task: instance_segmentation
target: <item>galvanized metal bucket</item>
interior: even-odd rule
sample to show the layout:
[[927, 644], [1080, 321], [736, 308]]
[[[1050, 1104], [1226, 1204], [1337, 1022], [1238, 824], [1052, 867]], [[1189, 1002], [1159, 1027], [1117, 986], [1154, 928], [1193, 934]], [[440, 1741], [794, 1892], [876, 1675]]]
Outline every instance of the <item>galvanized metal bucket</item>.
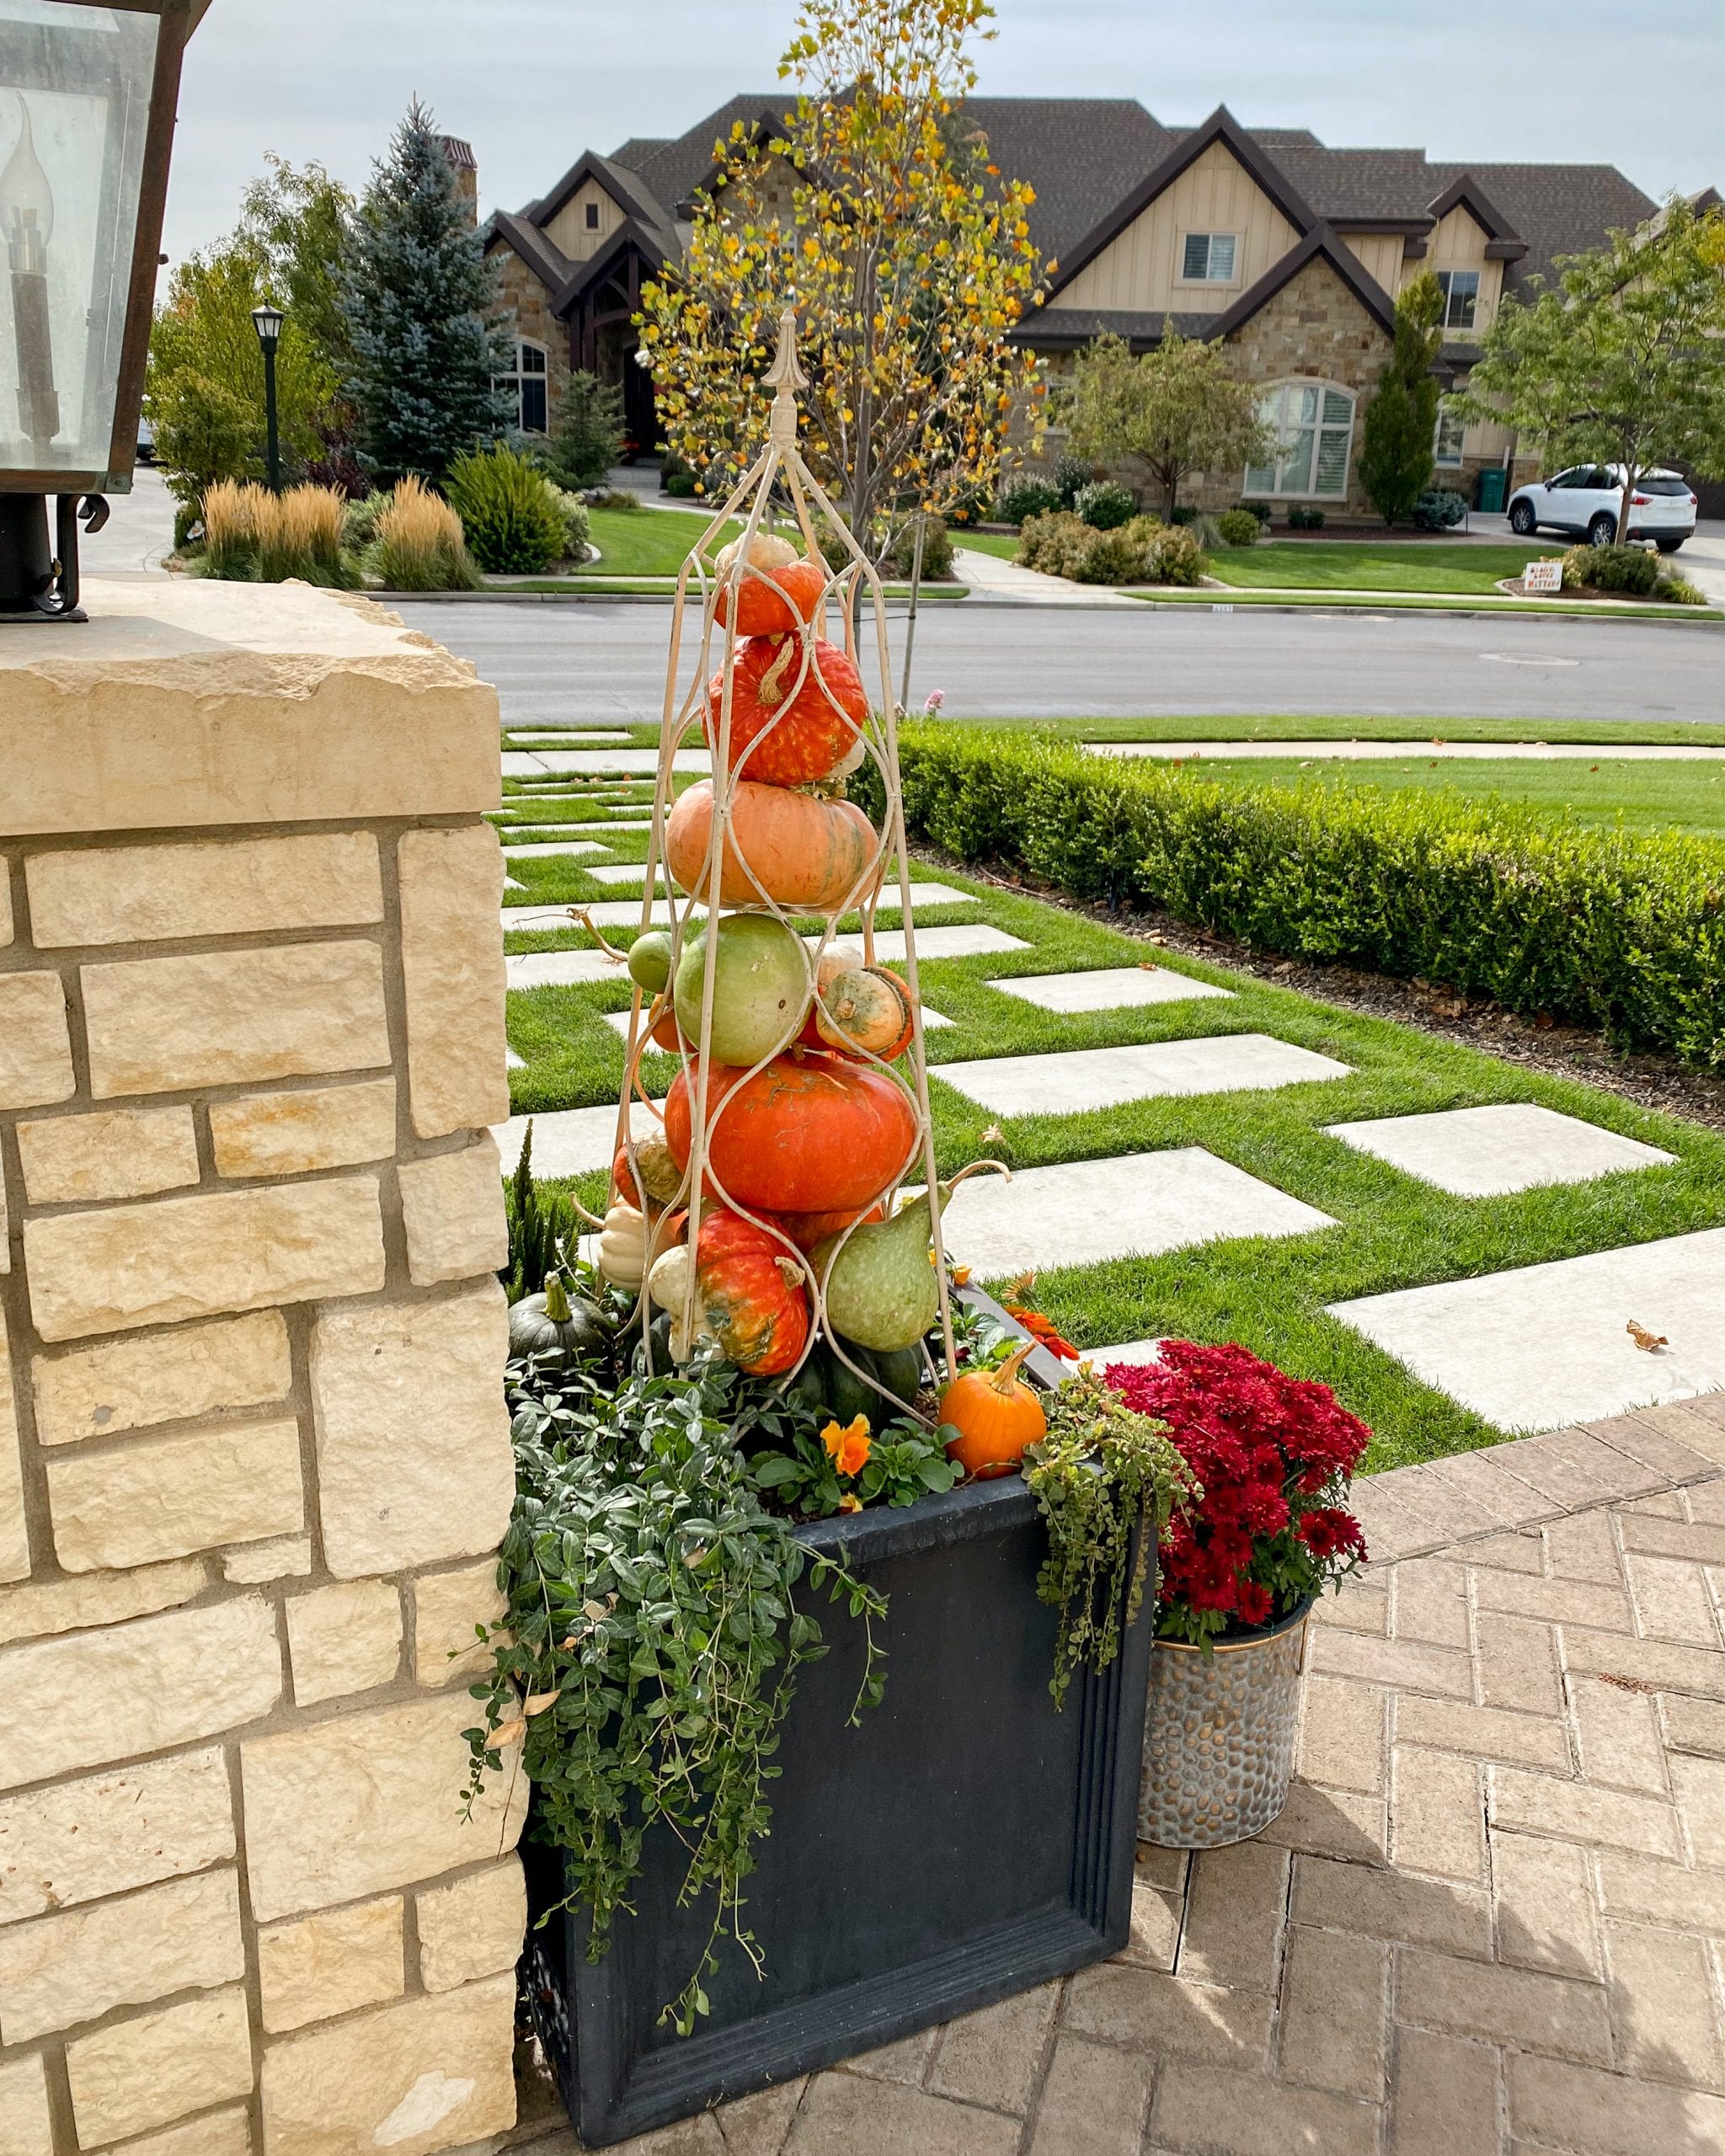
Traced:
[[1296, 1745], [1310, 1601], [1283, 1619], [1247, 1636], [1215, 1644], [1209, 1652], [1183, 1642], [1157, 1640], [1152, 1650], [1139, 1811], [1140, 1837], [1157, 1845], [1192, 1849], [1224, 1846], [1251, 1838], [1271, 1823], [1285, 1804]]

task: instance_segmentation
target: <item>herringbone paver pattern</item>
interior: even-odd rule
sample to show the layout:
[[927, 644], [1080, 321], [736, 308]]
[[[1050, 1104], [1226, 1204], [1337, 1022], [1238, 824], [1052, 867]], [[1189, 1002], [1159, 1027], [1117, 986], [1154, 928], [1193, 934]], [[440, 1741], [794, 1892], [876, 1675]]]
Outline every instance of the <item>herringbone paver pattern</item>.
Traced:
[[[1698, 2156], [1725, 2147], [1725, 1395], [1381, 1476], [1356, 1492], [1375, 1550], [1370, 1570], [1322, 1607], [1312, 1636], [1298, 1776], [1285, 1813], [1258, 1842], [1196, 1856], [1142, 1848], [1131, 1944], [1116, 1961], [831, 2071], [628, 2145], [630, 2156]], [[535, 2156], [561, 2156], [578, 2144], [541, 2123], [510, 2138]]]

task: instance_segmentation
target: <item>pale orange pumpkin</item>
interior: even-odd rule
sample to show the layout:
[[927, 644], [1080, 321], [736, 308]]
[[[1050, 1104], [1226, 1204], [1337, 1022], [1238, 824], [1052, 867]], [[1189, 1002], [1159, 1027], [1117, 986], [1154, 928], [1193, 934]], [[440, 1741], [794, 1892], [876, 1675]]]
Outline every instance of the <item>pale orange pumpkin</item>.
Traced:
[[[858, 903], [866, 893], [858, 889], [879, 844], [873, 828], [861, 808], [847, 801], [827, 801], [782, 787], [744, 778], [733, 789], [730, 824], [721, 868], [720, 902], [730, 905], [759, 905], [762, 895], [788, 910], [830, 913]], [[704, 780], [687, 788], [676, 803], [666, 826], [666, 861], [671, 875], [681, 889], [706, 895], [713, 809], [712, 783]]]
[[825, 1043], [846, 1054], [868, 1054], [891, 1062], [907, 1050], [914, 1036], [914, 1004], [908, 985], [887, 968], [877, 966], [846, 969], [822, 985], [821, 999], [812, 1013], [818, 1034]]
[[1025, 1449], [1046, 1435], [1046, 1417], [1035, 1391], [1018, 1377], [1018, 1370], [1038, 1343], [1028, 1340], [995, 1371], [964, 1371], [948, 1385], [940, 1397], [940, 1418], [960, 1433], [946, 1448], [948, 1458], [962, 1466], [971, 1480], [988, 1479], [1016, 1471]]

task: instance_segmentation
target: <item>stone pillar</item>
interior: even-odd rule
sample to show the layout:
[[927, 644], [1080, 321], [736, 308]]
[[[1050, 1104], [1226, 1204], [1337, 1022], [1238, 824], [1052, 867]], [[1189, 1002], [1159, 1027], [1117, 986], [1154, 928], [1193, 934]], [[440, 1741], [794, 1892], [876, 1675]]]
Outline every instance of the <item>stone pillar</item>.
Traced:
[[517, 1841], [526, 1792], [513, 1758], [464, 1816], [476, 1628], [499, 1608], [494, 1556], [510, 1510], [499, 1163], [486, 1127], [506, 1115], [499, 848], [481, 814], [499, 798], [498, 703], [467, 667], [370, 602], [307, 589], [141, 579], [87, 584], [90, 627], [0, 629], [0, 2111], [4, 2156], [64, 2156], [123, 2143], [129, 2156], [410, 2156], [480, 2141], [512, 2122], [512, 1973], [525, 1920]]

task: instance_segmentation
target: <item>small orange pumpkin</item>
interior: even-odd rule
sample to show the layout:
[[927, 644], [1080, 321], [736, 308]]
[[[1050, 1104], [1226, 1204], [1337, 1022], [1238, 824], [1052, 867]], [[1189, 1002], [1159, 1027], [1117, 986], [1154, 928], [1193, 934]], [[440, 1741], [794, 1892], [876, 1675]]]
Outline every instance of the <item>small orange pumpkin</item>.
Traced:
[[[785, 632], [816, 616], [828, 578], [824, 568], [804, 558], [794, 545], [778, 535], [757, 532], [748, 544], [748, 568], [739, 574], [736, 629], [742, 637]], [[730, 598], [730, 573], [745, 542], [740, 539], [732, 542], [717, 556], [716, 568], [721, 581], [716, 600], [716, 621], [721, 628], [729, 625]]]
[[808, 1336], [809, 1310], [803, 1271], [769, 1233], [726, 1209], [718, 1208], [703, 1215], [698, 1235], [696, 1257], [697, 1299], [704, 1320], [729, 1358], [750, 1375], [776, 1375], [791, 1369], [800, 1358]]
[[805, 1255], [812, 1253], [817, 1244], [858, 1222], [875, 1223], [884, 1219], [884, 1209], [879, 1201], [866, 1208], [854, 1207], [828, 1211], [777, 1214], [770, 1216], [776, 1226]]
[[[811, 641], [805, 671], [804, 638], [799, 635], [749, 638], [738, 648], [733, 676], [729, 764], [745, 776], [772, 786], [793, 787], [827, 777], [854, 750], [868, 715], [868, 702], [861, 676], [845, 650], [820, 638]], [[723, 703], [724, 668], [710, 681], [705, 730], [709, 745], [718, 742]]]
[[1017, 1470], [1024, 1449], [1046, 1435], [1046, 1417], [1035, 1391], [1018, 1377], [1018, 1370], [1038, 1343], [1028, 1340], [995, 1371], [965, 1371], [946, 1387], [939, 1400], [942, 1421], [957, 1428], [960, 1435], [947, 1445], [948, 1456], [964, 1468], [969, 1478], [980, 1481]]

